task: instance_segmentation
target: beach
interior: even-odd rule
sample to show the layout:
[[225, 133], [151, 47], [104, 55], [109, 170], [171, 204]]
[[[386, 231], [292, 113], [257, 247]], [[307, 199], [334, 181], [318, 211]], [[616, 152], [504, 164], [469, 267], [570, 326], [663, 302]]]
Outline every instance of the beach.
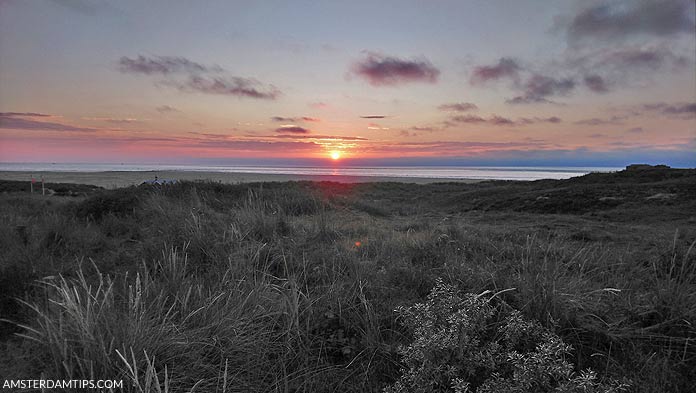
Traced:
[[413, 177], [356, 176], [332, 175], [271, 174], [230, 172], [175, 171], [115, 171], [93, 172], [53, 171], [38, 172], [20, 171], [0, 171], [0, 179], [7, 180], [30, 181], [32, 176], [39, 181], [42, 175], [45, 182], [58, 183], [90, 184], [106, 188], [117, 188], [140, 184], [144, 181], [154, 179], [156, 175], [160, 179], [172, 179], [190, 181], [210, 181], [228, 183], [274, 182], [299, 181], [329, 181], [347, 183], [380, 182], [393, 182], [423, 184], [442, 182], [475, 183], [482, 179], [429, 178]]

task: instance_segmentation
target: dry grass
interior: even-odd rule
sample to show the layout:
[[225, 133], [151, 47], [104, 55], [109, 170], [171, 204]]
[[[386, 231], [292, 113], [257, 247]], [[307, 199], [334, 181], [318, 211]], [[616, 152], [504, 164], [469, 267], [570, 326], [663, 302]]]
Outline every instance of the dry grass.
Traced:
[[123, 379], [132, 392], [208, 391], [225, 392], [380, 391], [400, 377], [401, 359], [396, 349], [412, 340], [393, 310], [423, 301], [438, 278], [462, 291], [477, 293], [514, 288], [498, 297], [553, 332], [574, 348], [571, 359], [576, 371], [592, 368], [600, 379], [630, 379], [636, 391], [687, 391], [696, 373], [696, 261], [693, 225], [668, 222], [620, 222], [599, 216], [545, 215], [504, 211], [454, 212], [444, 202], [463, 190], [442, 185], [422, 186], [414, 191], [430, 197], [414, 205], [404, 199], [402, 185], [354, 186], [300, 183], [227, 186], [214, 183], [185, 183], [165, 189], [131, 188], [84, 199], [0, 197], [1, 270], [7, 281], [2, 314], [16, 324], [4, 323], [4, 347], [11, 356], [0, 367], [2, 374], [20, 377]]

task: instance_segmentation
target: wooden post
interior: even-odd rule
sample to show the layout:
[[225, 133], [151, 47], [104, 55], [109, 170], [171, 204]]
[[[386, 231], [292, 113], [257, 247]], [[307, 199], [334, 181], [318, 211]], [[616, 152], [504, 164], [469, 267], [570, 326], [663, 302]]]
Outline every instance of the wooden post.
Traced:
[[32, 195], [33, 193], [34, 180], [35, 181], [32, 173], [31, 177], [30, 186], [30, 191]]
[[42, 174], [41, 176], [41, 180], [42, 192], [42, 196], [45, 196], [45, 192], [44, 179]]

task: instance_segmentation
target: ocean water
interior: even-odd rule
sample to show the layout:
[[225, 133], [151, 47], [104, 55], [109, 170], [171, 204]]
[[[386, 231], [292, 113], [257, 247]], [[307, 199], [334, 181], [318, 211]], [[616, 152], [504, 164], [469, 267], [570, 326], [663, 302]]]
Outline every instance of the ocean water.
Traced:
[[346, 167], [336, 166], [314, 167], [290, 166], [281, 167], [277, 166], [213, 166], [191, 165], [127, 164], [90, 164], [42, 163], [0, 163], [0, 171], [26, 171], [43, 172], [54, 171], [77, 172], [130, 171], [166, 171], [223, 172], [273, 174], [340, 176], [357, 176], [458, 179], [526, 180], [553, 179], [564, 179], [582, 175], [592, 172], [608, 172], [617, 171], [624, 168], [596, 167], [496, 167], [474, 166], [418, 166], [400, 167], [395, 166], [385, 167]]

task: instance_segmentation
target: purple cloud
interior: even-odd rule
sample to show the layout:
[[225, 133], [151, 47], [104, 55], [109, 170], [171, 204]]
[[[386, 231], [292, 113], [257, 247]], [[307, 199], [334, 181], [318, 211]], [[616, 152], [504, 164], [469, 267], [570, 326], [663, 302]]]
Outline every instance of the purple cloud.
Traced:
[[513, 120], [506, 118], [500, 116], [494, 115], [487, 121], [491, 124], [496, 125], [514, 125], [516, 124]]
[[478, 109], [477, 105], [472, 103], [464, 102], [463, 103], [459, 103], [445, 104], [438, 106], [438, 109], [443, 111], [464, 112], [470, 111]]
[[439, 75], [440, 71], [436, 68], [427, 60], [423, 58], [419, 59], [406, 60], [374, 53], [368, 53], [366, 58], [354, 64], [352, 68], [352, 73], [365, 79], [373, 86], [394, 86], [411, 82], [415, 82], [436, 83]]
[[270, 135], [262, 136], [260, 137], [279, 139], [302, 139], [325, 140], [350, 141], [366, 141], [369, 139], [362, 137], [345, 136], [325, 135], [297, 135], [284, 134], [280, 135]]
[[55, 117], [55, 116], [47, 114], [38, 113], [32, 112], [0, 112], [0, 117], [18, 117], [16, 116], [23, 117]]
[[470, 79], [470, 83], [476, 85], [484, 84], [489, 81], [493, 81], [505, 78], [509, 78], [516, 79], [522, 68], [516, 60], [508, 57], [499, 58], [499, 62], [493, 65], [479, 66], [475, 67], [472, 71]]
[[285, 126], [276, 129], [275, 132], [279, 133], [298, 134], [309, 134], [311, 131], [308, 129], [302, 127], [296, 126]]
[[590, 89], [591, 91], [599, 93], [603, 93], [609, 91], [607, 83], [603, 77], [599, 75], [594, 74], [592, 75], [588, 75], [584, 76], [583, 81], [586, 87]]
[[92, 132], [97, 130], [89, 128], [73, 126], [59, 123], [38, 121], [27, 119], [21, 116], [32, 117], [43, 117], [48, 115], [46, 115], [31, 113], [29, 115], [11, 112], [7, 113], [0, 113], [0, 129], [29, 130], [52, 131]]

